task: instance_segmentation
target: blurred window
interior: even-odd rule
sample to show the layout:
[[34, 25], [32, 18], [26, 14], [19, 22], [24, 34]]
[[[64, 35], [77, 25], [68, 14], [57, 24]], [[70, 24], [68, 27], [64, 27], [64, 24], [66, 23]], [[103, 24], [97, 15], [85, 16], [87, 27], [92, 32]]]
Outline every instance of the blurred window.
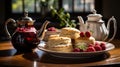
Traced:
[[[52, 6], [55, 6], [53, 7], [58, 8], [58, 0], [12, 0], [12, 13], [21, 13], [25, 10], [29, 11], [31, 13], [36, 13], [41, 12], [41, 8], [44, 7], [48, 8], [49, 11], [51, 9], [48, 7]], [[50, 6], [48, 6], [48, 5], [49, 5]]]
[[[40, 13], [42, 9], [42, 7], [46, 7], [48, 10], [49, 11], [50, 10], [50, 6], [53, 6], [58, 9], [59, 8], [63, 8], [66, 10], [64, 11], [71, 12], [90, 12], [94, 7], [95, 6], [94, 3], [95, 0], [12, 0], [12, 13], [21, 13], [25, 10], [27, 10], [31, 13]], [[62, 6], [61, 7], [59, 3], [61, 3]]]
[[66, 11], [71, 12], [88, 12], [92, 11], [95, 7], [94, 8], [95, 4], [94, 6], [94, 0], [63, 0], [62, 3], [63, 3], [62, 6]]

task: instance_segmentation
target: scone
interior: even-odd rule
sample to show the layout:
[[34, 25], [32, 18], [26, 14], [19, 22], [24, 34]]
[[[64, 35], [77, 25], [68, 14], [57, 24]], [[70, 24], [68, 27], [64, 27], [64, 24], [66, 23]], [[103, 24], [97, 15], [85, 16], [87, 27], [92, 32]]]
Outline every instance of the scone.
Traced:
[[46, 44], [45, 48], [49, 50], [60, 52], [71, 52], [73, 49], [73, 47], [71, 43], [71, 39], [67, 37], [52, 37], [50, 38], [49, 38], [48, 42]]
[[95, 41], [95, 38], [91, 36], [91, 33], [87, 31], [88, 32], [83, 33], [85, 32], [80, 32], [80, 37], [76, 39], [75, 39], [74, 43], [75, 41], [74, 46], [75, 47], [79, 47], [84, 46], [88, 47], [90, 45], [94, 45]]
[[52, 35], [56, 35], [60, 33], [60, 30], [57, 29], [53, 27], [48, 28], [45, 32], [45, 34], [44, 41], [48, 41], [49, 36]]
[[75, 28], [65, 27], [66, 28], [62, 28], [61, 31], [60, 36], [64, 37], [68, 37], [72, 39], [75, 39], [79, 37], [80, 30], [79, 32], [79, 30]]
[[83, 44], [89, 45], [90, 44], [94, 44], [95, 42], [95, 38], [91, 36], [92, 37], [87, 38], [89, 37], [80, 37], [76, 39], [75, 40], [75, 46]]
[[96, 42], [94, 37], [90, 35], [92, 34], [92, 33], [88, 31], [84, 32], [80, 32], [80, 37], [76, 39], [75, 38], [75, 42], [73, 46], [74, 50], [73, 48], [73, 52], [92, 52], [104, 50], [106, 49], [105, 44], [104, 45], [103, 43], [104, 47], [101, 46], [102, 43], [100, 43]]

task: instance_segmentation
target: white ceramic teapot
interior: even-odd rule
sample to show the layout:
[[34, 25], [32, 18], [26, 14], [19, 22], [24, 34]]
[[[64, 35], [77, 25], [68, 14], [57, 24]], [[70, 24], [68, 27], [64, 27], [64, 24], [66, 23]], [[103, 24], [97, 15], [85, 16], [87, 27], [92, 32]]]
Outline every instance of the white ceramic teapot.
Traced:
[[88, 18], [85, 24], [81, 16], [78, 16], [78, 17], [80, 24], [80, 31], [84, 31], [83, 32], [87, 31], [91, 31], [92, 32], [92, 36], [97, 40], [102, 41], [106, 41], [108, 38], [110, 30], [109, 31], [110, 28], [110, 24], [112, 20], [113, 22], [114, 29], [114, 33], [112, 37], [113, 38], [111, 38], [107, 41], [109, 42], [114, 39], [114, 38], [116, 34], [117, 29], [116, 20], [113, 16], [109, 19], [107, 23], [107, 27], [106, 28], [104, 21], [100, 18], [102, 18], [102, 15], [96, 13], [96, 10], [93, 10], [93, 14], [90, 14], [87, 16]]

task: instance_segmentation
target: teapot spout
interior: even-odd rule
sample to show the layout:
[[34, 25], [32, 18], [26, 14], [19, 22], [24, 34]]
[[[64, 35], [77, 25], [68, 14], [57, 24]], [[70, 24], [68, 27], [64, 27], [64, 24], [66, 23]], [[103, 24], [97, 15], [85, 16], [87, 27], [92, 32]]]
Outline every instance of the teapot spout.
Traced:
[[50, 22], [46, 20], [38, 32], [37, 37], [41, 40], [45, 39], [44, 38], [45, 32], [45, 30], [47, 26]]
[[78, 21], [79, 19], [80, 24], [84, 24], [83, 18], [80, 16], [78, 16]]
[[80, 26], [79, 28], [81, 32], [83, 32], [87, 31], [87, 26], [84, 22], [82, 17], [80, 16], [78, 16], [78, 18]]

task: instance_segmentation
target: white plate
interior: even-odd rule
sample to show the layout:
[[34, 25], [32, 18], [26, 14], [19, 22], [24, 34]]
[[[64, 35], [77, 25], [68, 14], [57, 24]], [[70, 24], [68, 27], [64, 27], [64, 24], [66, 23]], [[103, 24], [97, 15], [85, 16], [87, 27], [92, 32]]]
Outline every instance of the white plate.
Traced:
[[[105, 42], [103, 43], [106, 43], [106, 50], [99, 51], [93, 52], [68, 52], [66, 53], [62, 52], [58, 52], [50, 50], [44, 48], [45, 44], [44, 40], [43, 42], [42, 40], [38, 46], [38, 49], [48, 53], [52, 55], [52, 56], [64, 58], [88, 58], [100, 55], [105, 53], [109, 51], [110, 50], [114, 49], [116, 47], [111, 43]], [[104, 41], [96, 41], [98, 42], [102, 42]]]

